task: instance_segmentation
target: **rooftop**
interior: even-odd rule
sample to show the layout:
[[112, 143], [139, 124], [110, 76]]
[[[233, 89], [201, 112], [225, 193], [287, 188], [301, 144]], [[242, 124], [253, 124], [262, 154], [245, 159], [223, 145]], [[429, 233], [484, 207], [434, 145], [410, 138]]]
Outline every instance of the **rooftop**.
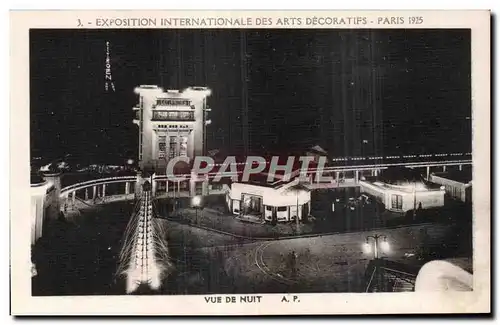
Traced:
[[258, 174], [253, 174], [249, 175], [249, 177], [248, 181], [240, 181], [240, 183], [247, 184], [255, 185], [265, 187], [276, 188], [283, 184], [288, 183], [280, 180], [273, 179], [270, 181], [268, 181], [268, 174], [266, 173], [260, 173]]
[[366, 180], [376, 186], [383, 188], [391, 188], [400, 190], [405, 192], [422, 191], [433, 191], [441, 189], [441, 185], [419, 180], [415, 181], [402, 180], [400, 181], [393, 180], [392, 182], [387, 182], [381, 179], [377, 179], [377, 177], [366, 177], [365, 181]]
[[470, 170], [457, 171], [441, 172], [433, 173], [433, 175], [443, 178], [455, 181], [466, 184], [472, 181], [472, 170], [468, 169]]

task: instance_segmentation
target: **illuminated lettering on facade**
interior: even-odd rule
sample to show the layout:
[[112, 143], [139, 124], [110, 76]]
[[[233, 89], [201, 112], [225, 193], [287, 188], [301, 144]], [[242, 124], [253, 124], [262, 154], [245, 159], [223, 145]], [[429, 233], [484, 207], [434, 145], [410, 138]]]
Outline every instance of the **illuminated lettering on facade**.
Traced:
[[110, 48], [110, 46], [109, 41], [107, 41], [106, 44], [106, 50], [105, 69], [105, 91], [109, 91], [110, 86], [114, 93], [115, 89], [115, 88], [111, 72]]
[[163, 98], [158, 98], [156, 104], [158, 106], [190, 106], [191, 101], [187, 99], [164, 98]]

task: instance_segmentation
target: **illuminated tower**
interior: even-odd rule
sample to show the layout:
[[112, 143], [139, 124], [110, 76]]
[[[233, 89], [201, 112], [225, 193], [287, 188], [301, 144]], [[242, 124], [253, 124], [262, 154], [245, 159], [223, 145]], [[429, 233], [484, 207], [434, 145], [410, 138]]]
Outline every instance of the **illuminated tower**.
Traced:
[[178, 156], [185, 156], [192, 159], [196, 156], [204, 155], [206, 147], [205, 138], [205, 130], [210, 121], [206, 119], [209, 109], [206, 102], [211, 93], [210, 89], [203, 87], [190, 87], [182, 91], [174, 90], [165, 91], [157, 86], [142, 85], [136, 88], [135, 93], [139, 95], [139, 104], [132, 109], [137, 112], [133, 122], [139, 126], [139, 166], [143, 169], [153, 168], [158, 171], [165, 169], [169, 160]]

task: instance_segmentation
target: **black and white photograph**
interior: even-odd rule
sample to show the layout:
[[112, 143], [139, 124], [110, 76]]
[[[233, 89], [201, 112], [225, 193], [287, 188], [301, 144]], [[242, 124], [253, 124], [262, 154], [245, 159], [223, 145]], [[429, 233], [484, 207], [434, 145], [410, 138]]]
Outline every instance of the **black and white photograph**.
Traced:
[[[470, 28], [216, 28], [120, 28], [116, 21], [108, 28], [29, 28], [29, 134], [31, 247], [30, 251], [31, 297], [197, 296], [200, 304], [263, 304], [270, 293], [283, 305], [299, 304], [304, 294], [365, 294], [425, 292], [473, 292], [477, 290], [476, 204], [476, 176], [476, 141], [473, 75], [473, 35]], [[138, 19], [135, 24], [147, 24], [147, 19]], [[125, 19], [120, 26], [132, 24]]]
[[[31, 185], [34, 223], [32, 233], [33, 295], [152, 294], [200, 294], [316, 292], [388, 292], [415, 291], [419, 272], [424, 286], [440, 289], [436, 271], [452, 278], [442, 289], [468, 290], [472, 289], [472, 174], [470, 30], [139, 30], [32, 30], [30, 34]], [[316, 176], [300, 180], [298, 174], [276, 183], [282, 174], [267, 182], [268, 167], [244, 180], [228, 176], [213, 180], [228, 156], [241, 165], [236, 170], [243, 172], [249, 157], [258, 157], [285, 167], [289, 158], [312, 157], [307, 176], [313, 176], [321, 156], [326, 158], [324, 177], [333, 180], [316, 182]], [[193, 165], [180, 160], [175, 166], [175, 175], [189, 175], [183, 180], [168, 180], [167, 163], [176, 157], [210, 157], [216, 164], [206, 175], [190, 173]]]

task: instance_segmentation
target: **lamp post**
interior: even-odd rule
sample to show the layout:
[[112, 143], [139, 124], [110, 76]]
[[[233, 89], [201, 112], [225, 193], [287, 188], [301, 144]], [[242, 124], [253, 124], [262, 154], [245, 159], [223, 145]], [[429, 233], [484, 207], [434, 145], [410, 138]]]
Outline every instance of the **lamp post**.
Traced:
[[414, 204], [413, 211], [413, 218], [415, 221], [416, 217], [416, 207], [417, 203], [415, 202], [417, 202], [416, 197], [416, 181], [414, 181], [413, 194], [414, 201], [413, 204], [414, 202], [413, 206]]
[[133, 159], [129, 159], [126, 161], [127, 167], [129, 170], [132, 169], [134, 162], [134, 160]]
[[298, 230], [299, 224], [299, 192], [297, 189], [296, 194], [296, 224]]
[[194, 196], [191, 202], [193, 207], [195, 208], [196, 212], [196, 216], [195, 220], [197, 224], [198, 222], [198, 209], [200, 208], [201, 204], [201, 197], [199, 196]]
[[369, 254], [373, 252], [374, 258], [374, 259], [378, 260], [381, 253], [388, 253], [390, 250], [390, 246], [385, 235], [380, 235], [376, 234], [376, 235], [366, 237], [366, 240], [363, 246], [363, 251], [367, 254]]

